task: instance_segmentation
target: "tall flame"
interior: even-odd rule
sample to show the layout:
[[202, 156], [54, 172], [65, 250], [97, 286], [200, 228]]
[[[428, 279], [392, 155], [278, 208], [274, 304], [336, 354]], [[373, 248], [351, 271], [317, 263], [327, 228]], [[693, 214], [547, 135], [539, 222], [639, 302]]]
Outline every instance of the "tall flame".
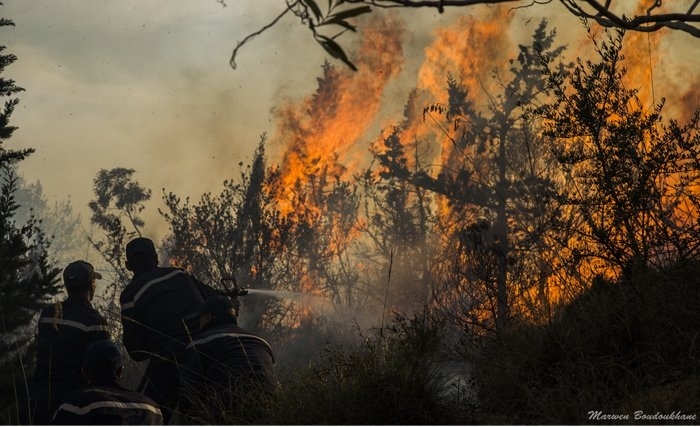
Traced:
[[418, 73], [418, 88], [429, 92], [437, 100], [444, 100], [446, 76], [450, 73], [466, 86], [471, 95], [483, 98], [486, 87], [492, 70], [500, 68], [513, 56], [514, 49], [507, 30], [513, 18], [513, 14], [508, 12], [508, 8], [499, 7], [490, 9], [485, 16], [476, 18], [466, 15], [461, 17], [452, 25], [446, 28], [441, 28], [436, 31], [435, 40], [425, 51], [425, 61]]
[[367, 156], [366, 147], [355, 147], [372, 124], [380, 108], [385, 86], [401, 71], [403, 64], [402, 42], [404, 31], [399, 21], [374, 19], [364, 29], [358, 53], [358, 72], [353, 72], [344, 68], [339, 70], [329, 66], [324, 67], [324, 76], [318, 79], [319, 85], [316, 93], [299, 103], [284, 106], [277, 111], [278, 120], [277, 139], [283, 147], [280, 164], [281, 173], [280, 184], [277, 195], [283, 213], [289, 210], [290, 191], [298, 180], [304, 180], [307, 176], [327, 168], [335, 175], [341, 177], [348, 171], [359, 167], [361, 156]]

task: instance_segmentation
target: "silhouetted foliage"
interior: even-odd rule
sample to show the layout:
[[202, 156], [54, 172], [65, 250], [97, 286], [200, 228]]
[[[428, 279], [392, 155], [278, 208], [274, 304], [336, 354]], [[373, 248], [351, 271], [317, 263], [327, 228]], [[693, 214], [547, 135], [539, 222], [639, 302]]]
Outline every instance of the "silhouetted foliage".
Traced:
[[[424, 188], [409, 182], [403, 177], [393, 176], [385, 170], [371, 167], [356, 177], [362, 190], [363, 200], [361, 208], [365, 219], [360, 222], [359, 229], [368, 240], [361, 245], [357, 255], [365, 267], [362, 271], [364, 286], [382, 306], [383, 318], [394, 312], [409, 313], [422, 307], [429, 300], [430, 282], [430, 265], [434, 250], [430, 233], [435, 220], [431, 205], [432, 199]], [[408, 159], [400, 140], [400, 130], [397, 126], [372, 152], [379, 160], [390, 158], [404, 166], [404, 170], [421, 170], [421, 161], [416, 143], [414, 155]]]
[[92, 213], [91, 222], [101, 230], [103, 234], [99, 239], [88, 236], [89, 243], [101, 254], [103, 260], [112, 268], [113, 276], [104, 278], [108, 283], [100, 283], [100, 288], [106, 285], [104, 307], [109, 323], [115, 327], [121, 324], [119, 320], [121, 311], [119, 306], [118, 295], [131, 278], [131, 274], [125, 267], [125, 246], [132, 238], [141, 237], [141, 230], [145, 225], [143, 219], [139, 216], [145, 208], [144, 203], [150, 199], [152, 190], [142, 187], [133, 177], [136, 170], [118, 167], [108, 170], [100, 170], [94, 180], [93, 190], [96, 198], [90, 201], [88, 205]]
[[[273, 266], [285, 241], [289, 226], [275, 209], [270, 196], [264, 189], [273, 173], [265, 168], [265, 137], [263, 136], [254, 155], [252, 164], [241, 171], [239, 183], [232, 180], [224, 180], [224, 188], [218, 196], [206, 192], [195, 206], [188, 198], [183, 201], [173, 193], [164, 194], [164, 200], [168, 211], [160, 211], [170, 226], [170, 234], [165, 240], [165, 246], [171, 258], [172, 263], [191, 272], [200, 279], [218, 288], [221, 278], [235, 277], [241, 287], [259, 289], [274, 289], [275, 283], [272, 279]], [[260, 299], [252, 295], [242, 300], [241, 318], [249, 329], [256, 330], [267, 327], [266, 318], [281, 310], [278, 300]]]
[[[34, 151], [33, 149], [13, 150], [8, 149], [4, 145], [18, 127], [9, 125], [11, 115], [19, 102], [19, 98], [12, 98], [19, 92], [24, 91], [24, 89], [15, 84], [15, 80], [0, 76], [0, 93], [5, 100], [3, 109], [0, 112], [0, 165], [8, 165], [24, 159]], [[2, 45], [0, 48], [0, 75], [4, 74], [5, 68], [15, 62], [17, 58], [15, 54], [5, 53], [6, 46]], [[3, 19], [0, 22], [0, 28], [7, 26], [15, 26], [11, 20]]]
[[[12, 340], [7, 341], [19, 327], [26, 326], [35, 314], [48, 299], [60, 291], [60, 287], [57, 283], [58, 270], [49, 266], [47, 252], [49, 243], [39, 228], [40, 220], [31, 216], [25, 225], [17, 225], [13, 217], [19, 207], [14, 197], [18, 187], [18, 178], [13, 166], [34, 151], [29, 149], [19, 151], [9, 150], [3, 146], [17, 128], [9, 125], [10, 117], [19, 101], [16, 97], [5, 101], [5, 108], [0, 114], [0, 308], [0, 319], [2, 323], [3, 349], [7, 351], [7, 346]], [[17, 86], [14, 81], [3, 77], [0, 81], [0, 93], [5, 97], [10, 97], [24, 89]], [[0, 73], [17, 59], [13, 54], [2, 54], [0, 58]], [[14, 25], [11, 21], [2, 20], [0, 26]], [[4, 51], [5, 46], [0, 46], [0, 51]]]
[[571, 208], [576, 222], [571, 229], [576, 235], [567, 243], [577, 262], [593, 262], [592, 270], [610, 267], [609, 275], [634, 272], [652, 267], [658, 268], [673, 262], [695, 259], [700, 255], [700, 225], [697, 221], [700, 204], [695, 190], [700, 182], [700, 140], [698, 111], [686, 126], [672, 120], [666, 125], [662, 123], [661, 113], [664, 101], [649, 109], [642, 105], [635, 89], [627, 89], [624, 82], [625, 71], [621, 52], [623, 32], [609, 33], [600, 45], [593, 40], [600, 58], [599, 62], [579, 60], [574, 70], [566, 75], [552, 69], [547, 72], [557, 96], [556, 103], [538, 109], [548, 119], [547, 134], [556, 138], [555, 153], [562, 166], [566, 181], [558, 196], [562, 203]]
[[[493, 5], [505, 4], [513, 10], [541, 6], [551, 7], [552, 0], [538, 1], [520, 0], [328, 0], [327, 8], [321, 8], [316, 0], [289, 0], [282, 11], [274, 20], [257, 31], [250, 34], [237, 44], [230, 59], [230, 65], [235, 69], [237, 52], [248, 41], [277, 24], [284, 15], [290, 13], [297, 17], [303, 26], [309, 28], [314, 39], [333, 57], [340, 60], [353, 70], [357, 70], [336, 39], [347, 31], [357, 32], [357, 25], [348, 20], [375, 10], [384, 8], [389, 9], [403, 8], [408, 9], [434, 9], [441, 13], [448, 7], [467, 7], [479, 5]], [[672, 5], [679, 8], [669, 10], [665, 3], [657, 1], [642, 9], [646, 13], [630, 15], [627, 2], [601, 2], [597, 0], [559, 0], [565, 11], [581, 19], [594, 21], [604, 27], [643, 32], [654, 32], [662, 29], [676, 31], [681, 31], [696, 37], [700, 37], [700, 15], [697, 11], [698, 3], [694, 1], [691, 6], [683, 2]], [[336, 32], [331, 35], [321, 34], [320, 29]], [[225, 0], [219, 0], [225, 6]]]
[[[700, 409], [700, 383], [697, 376], [700, 358], [700, 350], [697, 345], [697, 325], [700, 314], [695, 308], [700, 302], [697, 280], [700, 268], [697, 263], [671, 265], [662, 272], [631, 275], [618, 282], [607, 282], [599, 277], [593, 280], [598, 283], [567, 306], [551, 325], [544, 327], [523, 324], [515, 325], [499, 340], [484, 348], [474, 362], [482, 410], [505, 418], [504, 424], [546, 424], [575, 425], [591, 423], [589, 411], [601, 411], [605, 414], [627, 414], [631, 419], [624, 424], [640, 423], [634, 421], [634, 411], [642, 411], [648, 415], [680, 413], [694, 416]], [[698, 420], [674, 422], [693, 425]], [[662, 420], [653, 423], [667, 424]]]
[[[59, 293], [61, 289], [58, 279], [60, 270], [50, 265], [47, 252], [49, 242], [40, 228], [41, 221], [31, 214], [25, 224], [18, 224], [15, 218], [18, 207], [15, 196], [18, 189], [18, 179], [14, 166], [32, 153], [33, 149], [11, 150], [4, 146], [17, 128], [9, 124], [12, 113], [19, 100], [11, 97], [24, 89], [17, 86], [13, 80], [0, 76], [0, 94], [7, 99], [0, 114], [0, 343], [2, 355], [0, 359], [0, 370], [3, 374], [0, 380], [0, 403], [1, 419], [10, 424], [17, 422], [17, 397], [21, 391], [14, 386], [26, 384], [28, 365], [24, 367], [24, 361], [30, 361], [31, 321], [50, 298]], [[17, 59], [15, 55], [3, 53], [0, 57], [0, 74]], [[15, 25], [9, 20], [0, 18], [0, 27]], [[5, 46], [0, 46], [0, 52], [5, 51]]]
[[391, 320], [386, 328], [369, 330], [359, 345], [346, 347], [327, 346], [320, 361], [286, 373], [277, 396], [266, 404], [267, 411], [255, 423], [268, 424], [381, 425], [445, 425], [478, 423], [475, 413], [476, 406], [470, 391], [464, 383], [450, 391], [451, 374], [441, 369], [439, 351], [442, 329], [440, 324], [432, 322], [424, 312], [411, 317], [397, 316]]
[[[426, 170], [408, 169], [402, 147], [390, 146], [390, 140], [386, 140], [384, 150], [375, 155], [385, 169], [382, 176], [406, 180], [416, 186], [435, 193], [447, 205], [438, 216], [442, 222], [437, 226], [445, 237], [442, 257], [435, 267], [441, 273], [435, 277], [433, 293], [436, 302], [465, 327], [477, 333], [505, 325], [509, 318], [520, 316], [540, 317], [548, 311], [549, 301], [542, 289], [551, 273], [543, 260], [552, 249], [551, 233], [560, 214], [554, 196], [555, 159], [549, 154], [545, 141], [538, 135], [538, 118], [528, 112], [530, 107], [548, 96], [548, 81], [544, 76], [539, 54], [558, 59], [564, 48], [554, 45], [555, 32], [548, 32], [546, 20], [534, 32], [531, 46], [520, 46], [519, 56], [510, 62], [509, 74], [503, 75], [497, 71], [494, 76], [503, 92], [489, 95], [488, 109], [478, 110], [467, 89], [450, 74], [447, 79], [447, 105], [435, 103], [423, 108], [423, 116], [437, 123], [445, 139], [445, 155], [438, 173], [434, 176]], [[447, 123], [438, 121], [443, 114]]]

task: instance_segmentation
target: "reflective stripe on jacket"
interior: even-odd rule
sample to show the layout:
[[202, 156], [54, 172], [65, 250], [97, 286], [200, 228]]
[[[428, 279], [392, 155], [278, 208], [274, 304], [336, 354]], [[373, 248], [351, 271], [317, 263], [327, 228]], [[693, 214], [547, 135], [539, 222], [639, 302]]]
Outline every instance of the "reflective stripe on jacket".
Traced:
[[123, 342], [131, 357], [136, 361], [144, 360], [155, 354], [170, 358], [172, 354], [187, 347], [189, 330], [184, 323], [186, 317], [197, 310], [203, 299], [192, 278], [184, 271], [173, 268], [158, 267], [139, 274], [124, 288], [120, 297], [123, 331]]
[[64, 381], [79, 386], [83, 385], [81, 370], [84, 354], [89, 345], [98, 340], [110, 338], [106, 320], [86, 301], [81, 297], [71, 296], [59, 305], [51, 305], [42, 310], [39, 320], [37, 339], [37, 361], [34, 379], [41, 382], [50, 380], [55, 381]]
[[162, 414], [156, 403], [142, 394], [120, 387], [116, 382], [105, 385], [88, 387], [72, 395], [58, 409], [53, 419], [53, 424], [68, 425], [163, 425]]
[[270, 345], [263, 339], [235, 325], [235, 318], [228, 321], [222, 319], [216, 324], [208, 325], [199, 333], [188, 347], [185, 356], [181, 369], [183, 389], [189, 392], [207, 389], [225, 391], [232, 391], [232, 384], [242, 384], [246, 387], [257, 384], [265, 389], [274, 389], [277, 384], [274, 369], [274, 357]]

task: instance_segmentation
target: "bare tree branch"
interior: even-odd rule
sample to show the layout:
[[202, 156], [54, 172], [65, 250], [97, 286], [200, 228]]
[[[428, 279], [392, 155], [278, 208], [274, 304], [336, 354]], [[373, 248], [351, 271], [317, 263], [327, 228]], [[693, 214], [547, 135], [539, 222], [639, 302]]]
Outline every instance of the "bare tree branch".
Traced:
[[[591, 19], [606, 27], [616, 27], [628, 30], [647, 32], [651, 32], [666, 28], [683, 31], [695, 37], [700, 37], [700, 14], [697, 10], [700, 0], [695, 0], [684, 12], [682, 2], [674, 1], [674, 5], [678, 9], [666, 13], [660, 12], [656, 13], [662, 5], [662, 0], [657, 0], [647, 10], [647, 14], [628, 17], [621, 11], [616, 9], [611, 0], [603, 2], [595, 0], [559, 0], [571, 14], [582, 18]], [[358, 3], [371, 5], [382, 8], [398, 7], [421, 8], [434, 8], [441, 12], [447, 7], [465, 7], [477, 5], [512, 3], [522, 3], [514, 8], [527, 7], [538, 4], [549, 4], [553, 0], [391, 0], [347, 0], [346, 3]]]
[[[637, 15], [631, 18], [626, 17], [623, 13], [613, 10], [609, 0], [604, 5], [595, 0], [560, 0], [570, 13], [576, 16], [593, 20], [605, 27], [615, 27], [627, 30], [646, 32], [653, 32], [665, 28], [683, 31], [695, 37], [700, 37], [700, 14], [695, 11], [700, 1], [696, 0], [689, 8], [687, 12], [674, 12], [653, 14], [661, 6], [662, 1], [658, 0], [647, 10], [647, 15]], [[585, 5], [590, 7], [593, 11], [586, 11]]]

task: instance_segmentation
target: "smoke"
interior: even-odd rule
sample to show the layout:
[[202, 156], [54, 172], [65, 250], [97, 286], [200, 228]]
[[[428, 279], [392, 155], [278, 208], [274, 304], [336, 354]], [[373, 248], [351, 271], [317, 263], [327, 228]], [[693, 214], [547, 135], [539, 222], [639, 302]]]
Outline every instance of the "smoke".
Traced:
[[[283, 92], [295, 95], [309, 91], [303, 83], [305, 73], [311, 76], [323, 55], [304, 30], [298, 31], [298, 22], [284, 22], [241, 50], [239, 69], [233, 72], [227, 61], [237, 40], [261, 27], [278, 12], [279, 5], [263, 2], [223, 7], [215, 2], [182, 3], [126, 1], [117, 6], [95, 4], [89, 1], [74, 0], [55, 4], [51, 2], [10, 2], [2, 7], [3, 17], [15, 20], [16, 27], [4, 29], [4, 44], [19, 60], [4, 72], [27, 90], [19, 95], [21, 102], [12, 119], [19, 128], [8, 145], [13, 148], [33, 147], [38, 151], [19, 166], [27, 182], [41, 181], [48, 198], [62, 200], [69, 196], [87, 229], [89, 214], [87, 204], [92, 196], [92, 181], [99, 170], [120, 167], [134, 168], [140, 184], [153, 190], [154, 197], [144, 214], [148, 234], [159, 240], [167, 232], [159, 213], [161, 189], [195, 197], [219, 188], [223, 180], [237, 175], [239, 162], [252, 158], [260, 134], [270, 130], [269, 108]], [[286, 71], [289, 66], [300, 73], [292, 75]]]

